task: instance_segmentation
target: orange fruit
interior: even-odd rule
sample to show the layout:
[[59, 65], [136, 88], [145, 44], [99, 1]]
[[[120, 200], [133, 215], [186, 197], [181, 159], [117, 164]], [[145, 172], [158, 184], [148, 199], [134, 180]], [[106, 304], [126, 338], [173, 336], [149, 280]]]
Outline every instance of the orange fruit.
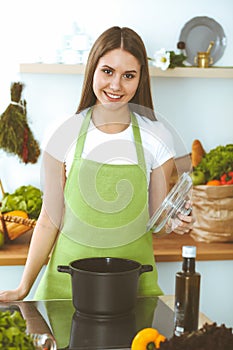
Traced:
[[221, 185], [221, 181], [216, 179], [215, 179], [208, 181], [206, 184], [206, 185], [211, 186], [220, 186]]

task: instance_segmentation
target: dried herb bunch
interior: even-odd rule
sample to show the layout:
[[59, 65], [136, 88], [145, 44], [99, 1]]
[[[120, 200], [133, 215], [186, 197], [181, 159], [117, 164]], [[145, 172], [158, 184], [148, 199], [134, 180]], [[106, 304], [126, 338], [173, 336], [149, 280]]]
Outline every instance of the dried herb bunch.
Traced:
[[36, 163], [40, 154], [40, 148], [38, 143], [35, 139], [27, 121], [26, 100], [21, 100], [21, 96], [24, 86], [21, 82], [15, 82], [11, 84], [11, 102], [7, 108], [3, 113], [0, 118], [0, 148], [1, 148], [8, 153], [16, 154], [25, 164], [30, 163]]

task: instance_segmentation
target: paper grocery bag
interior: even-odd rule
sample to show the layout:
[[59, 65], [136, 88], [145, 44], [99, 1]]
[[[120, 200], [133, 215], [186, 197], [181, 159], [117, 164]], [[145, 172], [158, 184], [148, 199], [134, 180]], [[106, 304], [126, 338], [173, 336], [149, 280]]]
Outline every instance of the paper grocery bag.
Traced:
[[189, 233], [196, 241], [213, 242], [233, 242], [233, 185], [224, 185], [216, 186], [198, 185], [200, 186], [193, 186], [192, 197], [193, 214], [195, 221], [192, 231]]

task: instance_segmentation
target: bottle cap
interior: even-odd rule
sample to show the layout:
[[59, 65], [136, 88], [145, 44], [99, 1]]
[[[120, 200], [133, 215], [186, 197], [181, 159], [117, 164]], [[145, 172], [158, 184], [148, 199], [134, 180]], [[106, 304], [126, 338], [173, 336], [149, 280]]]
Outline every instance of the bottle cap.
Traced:
[[196, 256], [196, 247], [194, 246], [183, 246], [182, 249], [182, 257], [189, 258], [195, 258]]

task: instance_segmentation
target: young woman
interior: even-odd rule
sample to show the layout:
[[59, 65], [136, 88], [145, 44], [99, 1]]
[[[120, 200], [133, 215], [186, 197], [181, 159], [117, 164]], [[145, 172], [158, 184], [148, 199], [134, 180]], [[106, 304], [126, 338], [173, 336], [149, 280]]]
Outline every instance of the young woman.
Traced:
[[[147, 55], [143, 42], [137, 33], [128, 28], [112, 27], [104, 32], [95, 42], [90, 52], [85, 74], [81, 100], [76, 114], [58, 128], [48, 143], [44, 153], [44, 197], [42, 209], [32, 236], [28, 257], [20, 285], [14, 290], [0, 292], [0, 300], [19, 300], [26, 297], [43, 265], [50, 259], [34, 299], [72, 298], [70, 277], [57, 271], [57, 265], [67, 265], [72, 261], [80, 258], [102, 256], [120, 257], [136, 260], [143, 264], [153, 264], [153, 271], [140, 276], [139, 295], [158, 295], [163, 293], [157, 283], [157, 275], [152, 246], [152, 232], [146, 232], [146, 225], [150, 216], [160, 205], [167, 194], [169, 181], [173, 167], [174, 150], [170, 133], [155, 117], [151, 94]], [[180, 216], [179, 224], [175, 231], [179, 233], [188, 232], [193, 221], [191, 216]]]

